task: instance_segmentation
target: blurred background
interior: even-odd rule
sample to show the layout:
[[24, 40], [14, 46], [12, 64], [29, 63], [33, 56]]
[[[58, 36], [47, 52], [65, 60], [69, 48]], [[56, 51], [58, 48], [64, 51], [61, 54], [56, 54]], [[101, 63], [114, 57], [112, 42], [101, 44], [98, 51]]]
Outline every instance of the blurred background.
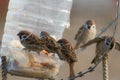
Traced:
[[[110, 21], [114, 19], [116, 10], [116, 7], [114, 3], [115, 0], [73, 0], [73, 5], [71, 10], [70, 21], [70, 27], [64, 31], [63, 38], [65, 38], [69, 40], [73, 45], [73, 47], [75, 43], [74, 38], [75, 35], [81, 25], [84, 24], [85, 21], [89, 19], [94, 19], [96, 23], [97, 29], [97, 34], [99, 34], [102, 29], [107, 26]], [[82, 52], [78, 50], [76, 53], [77, 53], [78, 61], [75, 66], [75, 70], [76, 74], [80, 71], [86, 71], [88, 67], [92, 66], [91, 65], [90, 63], [93, 58], [94, 58], [95, 54], [95, 44], [92, 45], [86, 48], [86, 50], [82, 51]], [[120, 52], [116, 51], [117, 50], [112, 50], [110, 53], [108, 61], [109, 63], [109, 74], [110, 80], [119, 80], [120, 78]], [[4, 27], [6, 12], [7, 12], [8, 0], [0, 0], [0, 35], [0, 39], [1, 41], [2, 37]], [[86, 75], [80, 78], [75, 79], [78, 80], [102, 80], [102, 66], [100, 63], [97, 68], [96, 68], [94, 72], [86, 74]], [[58, 75], [59, 78], [63, 78], [63, 80], [67, 80], [68, 76], [69, 76], [68, 71], [69, 73], [68, 65], [66, 62], [60, 69], [60, 73]], [[26, 78], [15, 76], [8, 75], [8, 80], [23, 80], [21, 79], [28, 80], [36, 80], [34, 79]], [[120, 30], [119, 25], [120, 25], [119, 23], [117, 30], [117, 31], [115, 36], [116, 40], [120, 42], [120, 38], [119, 33]], [[113, 29], [115, 28], [111, 27], [105, 34], [102, 35], [112, 35]]]

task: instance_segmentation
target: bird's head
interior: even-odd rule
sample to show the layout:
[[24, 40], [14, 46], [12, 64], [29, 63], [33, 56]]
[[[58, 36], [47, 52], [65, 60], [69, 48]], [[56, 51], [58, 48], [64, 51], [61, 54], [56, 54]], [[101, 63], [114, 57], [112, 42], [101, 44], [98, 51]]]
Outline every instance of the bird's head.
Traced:
[[107, 37], [105, 40], [105, 45], [109, 47], [110, 47], [111, 50], [114, 46], [115, 39], [112, 37]]
[[85, 28], [88, 29], [96, 29], [95, 21], [93, 20], [87, 20], [85, 24]]
[[19, 40], [23, 40], [28, 39], [26, 38], [32, 34], [28, 31], [23, 30], [21, 31], [16, 35], [21, 39]]
[[40, 38], [42, 38], [50, 36], [46, 31], [41, 31], [40, 36]]
[[65, 46], [71, 46], [70, 49], [72, 47], [71, 43], [66, 39], [61, 39], [56, 42], [61, 46], [61, 48], [65, 50], [67, 48], [69, 48]]
[[62, 46], [68, 43], [69, 43], [69, 41], [65, 39], [61, 39], [56, 42], [58, 43]]

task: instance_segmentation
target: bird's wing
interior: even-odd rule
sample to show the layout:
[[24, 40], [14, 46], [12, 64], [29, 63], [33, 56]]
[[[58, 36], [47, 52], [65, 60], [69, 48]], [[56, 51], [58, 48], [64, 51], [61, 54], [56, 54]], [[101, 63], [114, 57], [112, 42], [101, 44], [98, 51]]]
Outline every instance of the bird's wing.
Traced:
[[64, 45], [64, 49], [63, 54], [65, 55], [67, 62], [76, 62], [77, 60], [75, 52], [73, 50], [72, 44], [68, 43]]
[[84, 30], [84, 25], [81, 27], [80, 27], [77, 33], [78, 34], [76, 34], [74, 39], [75, 39], [76, 41], [79, 36], [80, 34], [81, 36]]
[[117, 42], [115, 42], [115, 50], [116, 48], [119, 52], [120, 50], [120, 44]]
[[50, 47], [58, 47], [57, 41], [52, 37], [50, 35], [49, 40], [50, 42], [48, 43], [52, 46]]
[[45, 41], [34, 34], [31, 34], [31, 37], [28, 37], [27, 39], [29, 43], [30, 44], [34, 44], [38, 45], [39, 44], [40, 45], [44, 45], [45, 43]]
[[94, 43], [99, 42], [106, 38], [104, 35], [103, 37], [98, 38], [100, 37], [96, 38], [95, 38], [89, 41], [85, 44], [80, 47], [83, 48]]

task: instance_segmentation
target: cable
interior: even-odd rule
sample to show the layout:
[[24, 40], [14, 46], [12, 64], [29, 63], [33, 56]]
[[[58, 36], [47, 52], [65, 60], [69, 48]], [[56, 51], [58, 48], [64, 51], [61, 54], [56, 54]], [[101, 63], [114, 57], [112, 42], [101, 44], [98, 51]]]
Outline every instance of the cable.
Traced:
[[[115, 19], [111, 21], [108, 25], [104, 30], [104, 31], [101, 32], [97, 37], [98, 37], [103, 34], [103, 33], [107, 31], [107, 29], [113, 25], [114, 22], [115, 24], [115, 26], [113, 27], [115, 27], [113, 32], [111, 41], [107, 48], [104, 52], [102, 56], [100, 58], [98, 62], [93, 66], [89, 67], [87, 71], [83, 72], [82, 71], [78, 73], [78, 75], [73, 78], [73, 79], [84, 76], [86, 74], [90, 72], [94, 71], [94, 70], [103, 59], [105, 56], [110, 47], [111, 44], [116, 33], [118, 23], [119, 19], [119, 0], [117, 2], [117, 10]], [[108, 80], [108, 74], [103, 74], [103, 78], [104, 80]], [[107, 73], [105, 72], [109, 70], [107, 69], [105, 69], [106, 68], [108, 67], [104, 64], [103, 63], [104, 67], [104, 71], [105, 70], [107, 70], [103, 72]]]

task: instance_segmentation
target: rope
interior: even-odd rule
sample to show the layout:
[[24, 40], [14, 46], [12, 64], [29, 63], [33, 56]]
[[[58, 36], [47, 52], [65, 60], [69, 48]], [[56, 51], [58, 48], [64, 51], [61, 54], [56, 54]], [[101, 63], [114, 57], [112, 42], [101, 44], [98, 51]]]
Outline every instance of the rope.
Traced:
[[105, 50], [103, 54], [99, 59], [99, 60], [94, 66], [90, 66], [87, 71], [83, 72], [82, 71], [78, 73], [78, 75], [73, 78], [73, 79], [84, 76], [86, 74], [90, 72], [94, 71], [94, 70], [102, 60], [106, 54], [109, 49], [110, 45], [109, 45], [106, 50]]
[[[102, 63], [103, 67], [103, 80], [109, 80], [109, 76], [108, 72], [109, 74], [108, 69], [108, 62], [106, 57], [104, 57], [102, 62], [104, 63]], [[112, 44], [112, 42], [116, 32], [119, 19], [119, 0], [117, 0], [117, 4], [116, 2], [117, 6], [116, 18], [116, 22], [114, 30], [111, 41]]]
[[108, 27], [109, 29], [115, 22], [115, 26], [113, 27], [115, 27], [113, 33], [112, 38], [110, 43], [106, 49], [103, 54], [100, 58], [98, 62], [97, 61], [96, 65], [92, 66], [89, 67], [87, 71], [83, 72], [82, 71], [78, 73], [78, 75], [73, 78], [73, 79], [84, 76], [86, 74], [90, 72], [94, 71], [94, 70], [103, 59], [103, 80], [109, 80], [108, 73], [108, 65], [107, 60], [105, 56], [107, 52], [109, 49], [114, 37], [116, 32], [119, 19], [119, 0], [117, 2], [117, 11], [115, 19], [110, 22], [106, 28], [102, 31], [100, 32], [102, 33], [98, 34], [98, 36], [96, 37], [98, 37], [103, 34], [103, 33], [107, 31]]
[[6, 56], [3, 56], [1, 57], [2, 61], [2, 80], [7, 80], [7, 65], [6, 60]]
[[109, 80], [109, 75], [108, 77], [109, 73], [108, 66], [108, 62], [106, 57], [104, 57], [102, 61], [103, 69], [103, 80]]
[[[104, 52], [102, 56], [100, 58], [96, 65], [92, 66], [89, 67], [87, 71], [83, 72], [82, 71], [78, 73], [78, 75], [73, 78], [73, 79], [84, 76], [86, 74], [90, 72], [94, 71], [94, 70], [103, 59], [103, 80], [108, 80], [109, 79], [108, 76], [108, 68], [107, 59], [105, 57], [107, 51], [108, 51], [111, 44], [110, 44], [108, 48], [107, 46], [107, 48]], [[114, 37], [116, 33], [118, 23], [119, 19], [119, 0], [117, 2], [117, 11], [115, 19], [112, 20], [107, 26], [104, 30], [103, 29], [99, 35], [98, 33], [98, 36], [96, 37], [98, 37], [103, 34], [103, 33], [107, 31], [107, 29], [109, 29], [115, 22], [115, 26], [112, 37], [114, 38]], [[6, 57], [4, 56], [2, 56], [2, 80], [7, 80], [7, 73], [6, 64], [7, 66], [6, 61]], [[112, 40], [111, 38], [111, 42], [112, 44]]]

